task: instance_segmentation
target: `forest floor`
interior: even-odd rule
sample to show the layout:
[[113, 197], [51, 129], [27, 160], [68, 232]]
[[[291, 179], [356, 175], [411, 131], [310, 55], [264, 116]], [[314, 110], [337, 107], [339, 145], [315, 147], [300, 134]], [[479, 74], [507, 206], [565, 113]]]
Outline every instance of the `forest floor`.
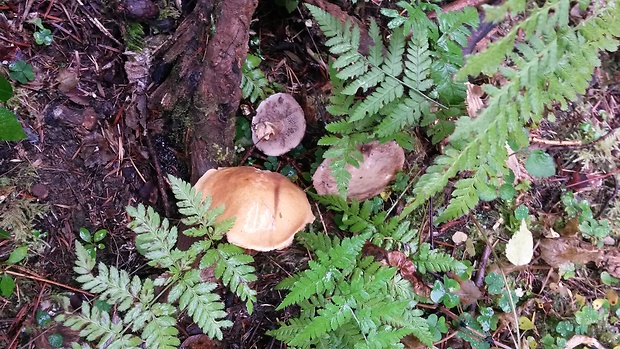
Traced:
[[[74, 303], [88, 298], [74, 278], [75, 241], [89, 242], [83, 232], [107, 231], [97, 250], [97, 260], [139, 276], [157, 276], [157, 271], [146, 265], [133, 244], [135, 234], [127, 228], [126, 206], [144, 203], [164, 212], [155, 161], [159, 163], [164, 173], [187, 179], [189, 174], [182, 135], [166, 133], [170, 121], [161, 120], [153, 110], [146, 121], [128, 109], [136, 97], [127, 64], [132, 45], [154, 48], [175, 30], [183, 15], [170, 1], [126, 0], [113, 7], [106, 1], [82, 1], [29, 0], [0, 2], [0, 71], [8, 77], [8, 63], [23, 60], [33, 67], [34, 79], [24, 84], [13, 81], [15, 94], [10, 102], [28, 137], [20, 142], [0, 142], [0, 228], [11, 237], [0, 239], [0, 261], [6, 261], [17, 246], [29, 245], [27, 258], [15, 265], [0, 264], [0, 274], [10, 275], [17, 282], [13, 292], [0, 297], [0, 348], [49, 348], [46, 334], [59, 330], [68, 341], [77, 335], [61, 326], [41, 326], [37, 313], [52, 312], [59, 295], [68, 295]], [[605, 253], [606, 249], [618, 249], [620, 218], [617, 177], [620, 163], [620, 137], [618, 56], [608, 55], [602, 68], [597, 69], [588, 95], [567, 111], [555, 110], [556, 121], [542, 123], [534, 136], [539, 137], [538, 146], [552, 154], [560, 169], [554, 177], [533, 181], [532, 191], [519, 200], [551, 227], [559, 214], [564, 188], [577, 188], [579, 198], [587, 199], [596, 218], [608, 218], [613, 229], [602, 248], [585, 247], [590, 252]], [[329, 121], [325, 110], [326, 92], [330, 87], [326, 69], [315, 55], [323, 54], [320, 32], [307, 24], [308, 12], [296, 10], [289, 14], [286, 9], [261, 0], [252, 25], [250, 52], [265, 58], [261, 68], [273, 85], [298, 97], [306, 112], [311, 111], [303, 152], [294, 157], [268, 158], [249, 146], [239, 151], [240, 164], [280, 171], [310, 172], [324, 124]], [[290, 318], [296, 309], [275, 310], [286, 294], [273, 289], [280, 281], [307, 266], [308, 250], [296, 244], [288, 249], [255, 254], [257, 302], [252, 315], [247, 314], [244, 303], [222, 289], [232, 327], [225, 331], [225, 348], [283, 348], [287, 347], [265, 333], [278, 327], [278, 322]], [[572, 301], [584, 305], [603, 298], [616, 307], [620, 283], [612, 278], [601, 280], [602, 269], [586, 260], [587, 268], [573, 270], [575, 277], [566, 280], [541, 261], [540, 269], [520, 270], [519, 275], [534, 285], [522, 304], [523, 308], [539, 307], [539, 314], [551, 311], [555, 293], [570, 293]], [[463, 253], [453, 235], [466, 230], [472, 221], [466, 217], [439, 226], [433, 234], [440, 247], [456, 257]], [[439, 149], [422, 137], [418, 152], [408, 155], [405, 173], [428, 166]], [[383, 24], [377, 3], [343, 1], [345, 11], [365, 21], [372, 16]], [[501, 216], [501, 207], [491, 202], [480, 204], [473, 217]], [[41, 29], [31, 20], [39, 18], [53, 39], [49, 45], [35, 43], [34, 34]], [[548, 143], [544, 139], [566, 139], [577, 134], [585, 142], [572, 144]], [[313, 204], [326, 225], [333, 228], [333, 214]], [[241, 119], [252, 113], [257, 105], [243, 100], [239, 113]], [[183, 338], [198, 331], [188, 323], [178, 324]], [[298, 173], [297, 182], [304, 189], [313, 185], [307, 176]], [[562, 234], [574, 234], [577, 229], [573, 221]], [[501, 27], [491, 32], [482, 42], [502, 33]], [[506, 329], [497, 329], [496, 338], [507, 338]], [[403, 207], [394, 196], [385, 204]], [[419, 230], [429, 229], [426, 217], [419, 225]], [[618, 315], [607, 323], [612, 327], [619, 325]], [[473, 260], [490, 259], [478, 253]], [[155, 71], [152, 80], [162, 80]], [[153, 14], [155, 4], [160, 6], [158, 13]], [[467, 345], [455, 341], [451, 346]]]

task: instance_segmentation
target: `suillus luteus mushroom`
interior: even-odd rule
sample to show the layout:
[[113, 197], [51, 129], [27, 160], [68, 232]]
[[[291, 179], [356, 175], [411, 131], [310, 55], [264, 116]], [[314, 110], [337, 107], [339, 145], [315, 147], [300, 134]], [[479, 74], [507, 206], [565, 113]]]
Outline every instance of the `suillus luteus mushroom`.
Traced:
[[195, 185], [196, 190], [202, 193], [203, 197], [210, 195], [212, 199], [212, 207], [224, 205], [225, 209], [223, 213], [218, 219], [225, 219], [236, 216], [233, 228], [225, 234], [229, 242], [244, 248], [261, 251], [266, 251], [288, 247], [292, 243], [295, 234], [315, 219], [305, 193], [286, 177], [278, 173], [260, 170], [248, 166], [214, 169], [207, 171]]

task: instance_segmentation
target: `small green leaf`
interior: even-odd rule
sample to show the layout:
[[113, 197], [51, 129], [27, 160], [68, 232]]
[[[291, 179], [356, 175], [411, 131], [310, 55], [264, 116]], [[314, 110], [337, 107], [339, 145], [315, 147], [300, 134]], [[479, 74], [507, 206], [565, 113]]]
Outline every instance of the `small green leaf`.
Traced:
[[96, 258], [96, 253], [97, 249], [96, 246], [95, 246], [91, 244], [88, 244], [84, 246], [89, 256], [94, 259]]
[[502, 290], [504, 286], [504, 281], [502, 277], [498, 274], [494, 272], [490, 272], [492, 273], [487, 274], [485, 278], [485, 282], [487, 285], [488, 292], [491, 294], [499, 294]]
[[7, 297], [11, 296], [15, 287], [15, 283], [13, 279], [10, 275], [6, 274], [2, 274], [2, 276], [0, 276], [0, 293], [3, 297]]
[[525, 167], [529, 174], [535, 177], [543, 178], [548, 177], [555, 175], [555, 164], [553, 158], [548, 154], [542, 150], [538, 149], [534, 149], [529, 155], [525, 163]]
[[0, 75], [0, 101], [4, 102], [11, 98], [13, 94], [13, 90], [11, 85], [9, 81], [2, 75]]
[[33, 34], [35, 41], [38, 45], [44, 45], [48, 46], [52, 44], [53, 38], [52, 32], [48, 29], [41, 29]]
[[616, 283], [618, 283], [619, 279], [612, 276], [606, 271], [603, 271], [600, 276], [601, 277], [601, 281], [606, 285], [612, 285]]
[[28, 246], [21, 246], [12, 251], [6, 263], [9, 264], [15, 264], [21, 261], [27, 256], [28, 250]]
[[93, 306], [97, 308], [103, 312], [110, 312], [112, 308], [112, 305], [105, 301], [98, 298], [94, 301]]
[[439, 303], [443, 297], [446, 293], [446, 291], [443, 284], [438, 280], [436, 280], [430, 295], [431, 300], [436, 303]]
[[6, 231], [0, 228], [0, 239], [9, 239], [11, 237], [10, 233], [9, 233]]
[[39, 310], [38, 310], [35, 315], [35, 317], [36, 321], [39, 326], [44, 326], [48, 325], [51, 321], [52, 320], [50, 315], [46, 312]]
[[63, 345], [63, 339], [62, 335], [58, 333], [54, 333], [54, 334], [49, 335], [47, 339], [51, 347], [56, 348], [61, 348]]
[[14, 79], [23, 84], [27, 83], [34, 80], [35, 75], [34, 74], [32, 65], [29, 64], [22, 60], [20, 60], [10, 64], [9, 67], [10, 73], [10, 77]]
[[26, 136], [20, 123], [16, 118], [14, 114], [6, 108], [0, 106], [0, 140], [13, 141], [17, 141], [26, 138]]
[[105, 238], [107, 234], [107, 230], [103, 229], [99, 229], [101, 230], [96, 231], [93, 236], [93, 242], [99, 242]]
[[599, 314], [593, 307], [588, 305], [589, 306], [584, 306], [581, 310], [575, 313], [575, 321], [580, 325], [588, 326], [593, 324], [597, 322]]
[[254, 69], [260, 65], [261, 61], [260, 57], [257, 56], [252, 54], [248, 54], [246, 57], [246, 61], [244, 63], [244, 68], [248, 70]]
[[521, 205], [515, 210], [514, 214], [516, 219], [520, 221], [521, 220], [526, 220], [529, 214], [529, 210], [526, 205]]
[[512, 184], [506, 183], [502, 185], [501, 185], [499, 189], [499, 195], [502, 200], [507, 201], [513, 199], [516, 193], [516, 189], [515, 188]]
[[79, 235], [82, 240], [86, 242], [93, 242], [92, 237], [92, 236], [89, 231], [85, 228], [80, 228], [79, 231]]

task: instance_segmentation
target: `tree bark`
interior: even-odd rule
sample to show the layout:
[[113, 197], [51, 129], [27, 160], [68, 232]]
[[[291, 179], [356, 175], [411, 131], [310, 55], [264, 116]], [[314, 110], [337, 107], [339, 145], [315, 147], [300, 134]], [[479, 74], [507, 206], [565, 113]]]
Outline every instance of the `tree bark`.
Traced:
[[185, 140], [190, 163], [190, 182], [195, 183], [208, 169], [231, 165], [234, 159], [235, 116], [241, 96], [240, 86], [242, 65], [247, 55], [250, 22], [258, 1], [254, 0], [197, 0], [195, 8], [179, 26], [173, 38], [160, 51], [160, 55], [165, 62], [174, 64], [171, 74], [150, 96], [150, 108], [163, 110], [187, 126], [187, 131]]

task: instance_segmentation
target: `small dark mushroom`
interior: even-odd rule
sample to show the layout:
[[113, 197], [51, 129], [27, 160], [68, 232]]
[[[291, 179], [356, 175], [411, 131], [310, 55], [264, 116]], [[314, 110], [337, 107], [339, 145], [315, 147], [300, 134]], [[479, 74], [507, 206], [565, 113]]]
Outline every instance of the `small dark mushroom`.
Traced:
[[284, 154], [299, 145], [305, 133], [306, 123], [302, 109], [293, 96], [283, 93], [277, 93], [267, 98], [257, 107], [256, 114], [252, 120], [252, 139], [257, 148], [267, 155], [272, 156], [278, 156]]
[[[405, 158], [404, 154], [404, 150], [393, 141], [381, 144], [377, 141], [362, 145], [358, 147], [363, 156], [363, 160], [358, 168], [348, 164], [344, 167], [352, 176], [348, 187], [347, 198], [350, 199], [364, 200], [375, 196], [384, 191], [389, 182], [394, 179], [397, 172], [402, 170]], [[313, 176], [313, 184], [318, 194], [323, 195], [334, 194], [338, 194], [337, 184], [331, 173], [329, 165], [333, 159], [329, 158], [322, 162]]]

